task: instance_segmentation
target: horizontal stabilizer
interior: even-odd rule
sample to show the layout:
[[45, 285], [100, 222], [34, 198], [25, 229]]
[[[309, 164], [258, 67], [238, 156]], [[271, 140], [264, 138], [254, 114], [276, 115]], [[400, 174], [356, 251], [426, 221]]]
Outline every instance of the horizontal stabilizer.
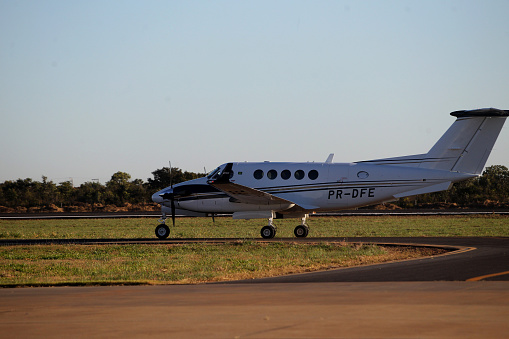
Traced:
[[448, 181], [450, 182], [445, 182], [438, 184], [421, 188], [415, 190], [409, 191], [394, 195], [395, 198], [400, 198], [417, 195], [422, 194], [437, 192], [441, 191], [448, 190], [452, 184], [452, 182]]
[[459, 118], [462, 117], [505, 117], [509, 116], [509, 110], [501, 110], [493, 108], [483, 108], [485, 109], [467, 110], [463, 110], [452, 112], [451, 115]]

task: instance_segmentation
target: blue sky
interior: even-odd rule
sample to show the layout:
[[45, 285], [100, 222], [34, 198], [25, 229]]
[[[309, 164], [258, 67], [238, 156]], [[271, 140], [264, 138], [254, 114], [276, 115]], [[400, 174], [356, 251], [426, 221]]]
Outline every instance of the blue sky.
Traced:
[[[490, 107], [509, 109], [509, 1], [135, 1], [35, 1], [0, 0], [0, 182], [29, 177], [39, 181], [43, 175], [58, 183], [73, 178], [75, 184], [96, 179], [104, 183], [117, 171], [128, 172], [133, 178], [148, 179], [154, 170], [171, 164], [185, 170], [199, 172], [229, 161], [324, 161], [329, 153], [335, 153], [335, 161], [355, 161], [427, 152], [455, 119], [448, 114], [454, 110]], [[509, 125], [503, 129], [488, 163], [509, 166]]]

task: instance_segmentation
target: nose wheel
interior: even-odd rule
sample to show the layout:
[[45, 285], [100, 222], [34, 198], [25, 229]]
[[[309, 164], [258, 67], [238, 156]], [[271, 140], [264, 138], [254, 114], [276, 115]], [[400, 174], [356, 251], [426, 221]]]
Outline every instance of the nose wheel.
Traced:
[[159, 224], [155, 229], [155, 235], [160, 239], [166, 239], [170, 235], [170, 231], [169, 227], [165, 224]]

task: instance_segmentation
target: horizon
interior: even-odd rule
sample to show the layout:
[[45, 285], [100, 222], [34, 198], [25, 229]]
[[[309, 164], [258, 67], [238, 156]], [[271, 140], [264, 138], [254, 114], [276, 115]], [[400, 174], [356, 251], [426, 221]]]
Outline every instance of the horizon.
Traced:
[[[331, 152], [339, 163], [426, 153], [453, 122], [449, 112], [489, 107], [509, 109], [507, 90], [509, 50], [509, 2], [501, 0], [477, 1], [316, 1], [275, 1], [240, 2], [232, 1], [102, 1], [72, 2], [49, 0], [41, 2], [0, 0], [0, 168], [0, 182], [22, 178], [38, 179], [44, 176], [53, 181], [73, 178], [76, 184], [94, 179], [106, 183], [117, 170], [128, 173], [135, 179], [147, 180], [155, 169], [165, 168], [170, 160], [174, 167], [196, 173], [213, 169], [223, 163], [249, 161], [324, 161]], [[486, 164], [509, 166], [509, 128], [506, 124]]]

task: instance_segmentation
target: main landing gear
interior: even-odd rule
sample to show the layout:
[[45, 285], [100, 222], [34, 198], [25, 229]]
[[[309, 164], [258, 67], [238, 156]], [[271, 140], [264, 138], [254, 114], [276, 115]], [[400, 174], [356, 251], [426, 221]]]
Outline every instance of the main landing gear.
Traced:
[[294, 233], [296, 237], [306, 237], [308, 237], [307, 236], [309, 232], [309, 227], [306, 225], [300, 225], [296, 227], [295, 226]]
[[[273, 239], [276, 234], [277, 230], [275, 226], [273, 224], [273, 218], [269, 218], [269, 224], [261, 229], [261, 234], [262, 238], [267, 239]], [[309, 233], [309, 228], [305, 223], [308, 216], [308, 214], [307, 214], [300, 220], [302, 220], [301, 225], [299, 225], [294, 229], [294, 233], [296, 237], [307, 237]]]

